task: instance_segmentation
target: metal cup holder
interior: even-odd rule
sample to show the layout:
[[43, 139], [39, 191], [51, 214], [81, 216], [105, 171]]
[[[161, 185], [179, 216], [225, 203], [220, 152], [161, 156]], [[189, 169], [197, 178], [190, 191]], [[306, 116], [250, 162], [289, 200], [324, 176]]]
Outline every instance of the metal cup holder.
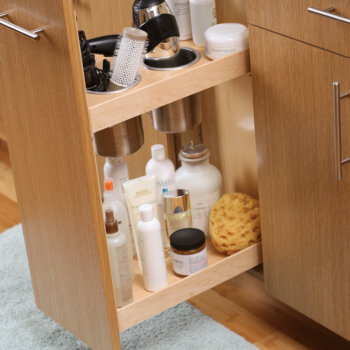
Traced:
[[102, 91], [102, 92], [92, 89], [86, 89], [87, 92], [93, 94], [102, 95], [106, 95], [119, 93], [125, 91], [134, 87], [141, 81], [141, 76], [138, 74], [136, 77], [134, 84], [128, 87], [125, 87], [114, 84], [110, 79], [108, 86], [107, 91]]
[[196, 63], [200, 59], [201, 55], [198, 51], [191, 48], [186, 47], [182, 47], [179, 52], [175, 55], [171, 57], [167, 58], [146, 58], [144, 61], [144, 65], [147, 69], [161, 71], [177, 70], [185, 68], [190, 66]]

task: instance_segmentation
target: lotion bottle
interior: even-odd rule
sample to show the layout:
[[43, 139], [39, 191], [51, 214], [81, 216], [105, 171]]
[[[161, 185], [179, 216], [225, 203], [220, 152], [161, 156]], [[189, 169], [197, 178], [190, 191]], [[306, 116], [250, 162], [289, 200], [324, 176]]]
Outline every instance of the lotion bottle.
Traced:
[[209, 223], [211, 210], [214, 203], [220, 199], [222, 195], [222, 177], [220, 172], [216, 167], [209, 163], [210, 152], [204, 144], [194, 144], [192, 143], [181, 148], [179, 157], [182, 165], [176, 172], [176, 183], [180, 188], [184, 188], [189, 191], [192, 214], [192, 221], [193, 227], [202, 230], [208, 239], [209, 237]]
[[180, 33], [180, 40], [188, 40], [192, 38], [192, 29], [191, 24], [190, 11], [189, 0], [166, 0], [166, 3], [170, 9], [171, 13], [175, 16], [179, 29]]
[[205, 47], [205, 33], [208, 28], [216, 24], [217, 24], [215, 0], [189, 0], [190, 4], [190, 8], [192, 29], [193, 41], [198, 46]]
[[155, 175], [156, 177], [157, 216], [161, 226], [163, 245], [167, 248], [168, 242], [166, 231], [162, 197], [164, 192], [176, 190], [175, 173], [175, 168], [171, 160], [165, 157], [165, 146], [158, 144], [151, 146], [152, 158], [148, 162], [146, 166], [146, 175]]
[[128, 250], [125, 235], [119, 230], [117, 221], [114, 218], [113, 210], [110, 208], [106, 208], [105, 213], [106, 220], [105, 222], [107, 237], [107, 243], [113, 282], [116, 305], [118, 307], [125, 306], [133, 301], [133, 297], [132, 280], [128, 257]]
[[117, 199], [117, 195], [114, 188], [114, 184], [112, 179], [105, 179], [104, 184], [105, 186], [103, 208], [104, 212], [107, 208], [111, 208], [113, 210], [114, 218], [117, 220], [120, 230], [125, 234], [127, 243], [129, 260], [130, 267], [132, 278], [134, 278], [133, 261], [132, 236], [132, 232], [131, 234], [130, 229], [128, 214], [126, 209], [123, 203]]
[[154, 292], [164, 288], [168, 285], [167, 279], [165, 258], [164, 255], [163, 244], [161, 234], [161, 230], [159, 222], [154, 216], [152, 205], [148, 204], [145, 204], [140, 207], [140, 213], [141, 219], [137, 225], [138, 242], [139, 246], [140, 258], [144, 280], [144, 286], [146, 290]]

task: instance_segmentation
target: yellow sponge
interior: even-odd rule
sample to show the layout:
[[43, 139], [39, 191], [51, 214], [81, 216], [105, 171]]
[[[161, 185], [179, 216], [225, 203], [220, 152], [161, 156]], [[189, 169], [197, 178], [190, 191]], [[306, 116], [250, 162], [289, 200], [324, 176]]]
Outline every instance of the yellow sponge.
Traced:
[[259, 202], [255, 199], [245, 194], [239, 193], [235, 193], [233, 194], [226, 194], [218, 201], [213, 206], [210, 217], [210, 236], [214, 247], [220, 252], [230, 255], [251, 245], [261, 240]]

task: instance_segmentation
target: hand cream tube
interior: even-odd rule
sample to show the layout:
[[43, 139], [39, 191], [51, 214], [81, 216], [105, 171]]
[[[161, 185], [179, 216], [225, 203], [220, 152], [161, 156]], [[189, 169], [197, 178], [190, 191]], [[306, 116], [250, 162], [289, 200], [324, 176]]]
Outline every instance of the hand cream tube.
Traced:
[[140, 220], [140, 212], [139, 207], [144, 204], [151, 204], [153, 207], [153, 211], [158, 220], [157, 214], [156, 189], [156, 175], [152, 175], [148, 176], [141, 177], [124, 182], [123, 185], [124, 193], [126, 198], [129, 214], [131, 219], [133, 235], [134, 237], [138, 259], [140, 260], [139, 247], [138, 243], [137, 230], [137, 224]]

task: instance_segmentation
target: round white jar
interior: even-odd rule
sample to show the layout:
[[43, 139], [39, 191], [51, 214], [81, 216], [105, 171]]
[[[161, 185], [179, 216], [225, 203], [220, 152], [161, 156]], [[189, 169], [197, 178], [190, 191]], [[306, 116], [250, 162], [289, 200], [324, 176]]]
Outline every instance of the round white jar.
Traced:
[[206, 53], [207, 57], [213, 60], [248, 48], [249, 46], [249, 36], [247, 27], [241, 24], [235, 23], [223, 23], [211, 27], [207, 29], [205, 33], [206, 49]]

